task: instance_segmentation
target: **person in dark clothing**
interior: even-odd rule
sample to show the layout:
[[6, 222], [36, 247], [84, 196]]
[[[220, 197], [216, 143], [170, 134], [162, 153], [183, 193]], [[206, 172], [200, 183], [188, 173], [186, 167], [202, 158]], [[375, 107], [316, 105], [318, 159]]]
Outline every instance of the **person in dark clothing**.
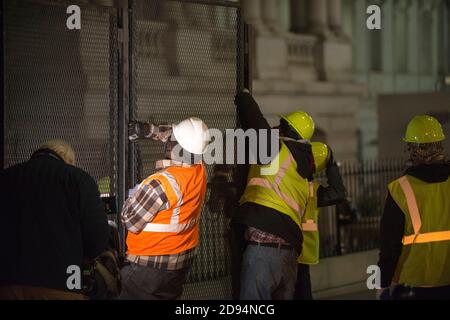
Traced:
[[[308, 178], [311, 178], [314, 171], [314, 162], [309, 142], [314, 130], [314, 124], [311, 118], [305, 112], [297, 112], [281, 118], [279, 127], [281, 143], [276, 141], [279, 146], [266, 163], [256, 156], [258, 163], [251, 166], [247, 186], [241, 199], [239, 210], [234, 216], [231, 223], [234, 231], [233, 238], [241, 243], [240, 247], [243, 254], [241, 273], [240, 299], [292, 299], [297, 270], [297, 259], [301, 252], [302, 242], [302, 233], [297, 219], [300, 202], [305, 201], [308, 193]], [[236, 95], [235, 102], [240, 123], [244, 130], [252, 129], [257, 130], [265, 129], [268, 136], [266, 150], [272, 150], [272, 136], [274, 132], [262, 114], [256, 102], [247, 90]], [[277, 186], [273, 183], [266, 189], [251, 185], [251, 181], [260, 181], [257, 177], [253, 180], [262, 166], [270, 164], [279, 154], [281, 167], [272, 178], [279, 182]], [[297, 196], [296, 200], [291, 201], [283, 191], [289, 189]], [[258, 139], [257, 145], [261, 146], [262, 141]], [[266, 191], [272, 196], [262, 195]]]
[[108, 248], [109, 229], [106, 215], [103, 211], [103, 207], [97, 186], [93, 178], [75, 166], [75, 155], [70, 145], [60, 140], [52, 140], [42, 146], [31, 156], [30, 160], [3, 170], [0, 175], [0, 203], [2, 203], [1, 220], [4, 227], [0, 235], [0, 241], [3, 245], [3, 259], [0, 265], [0, 298], [7, 299], [84, 299], [75, 281], [75, 288], [68, 288], [68, 279], [77, 267], [82, 271], [84, 259], [93, 259]]
[[322, 143], [316, 142], [312, 142], [316, 174], [325, 169], [327, 180], [327, 185], [322, 185], [316, 182], [311, 182], [313, 187], [307, 209], [302, 220], [304, 222], [312, 222], [313, 225], [309, 227], [302, 223], [302, 229], [304, 240], [302, 251], [302, 255], [298, 258], [297, 280], [295, 285], [294, 300], [313, 300], [309, 266], [319, 263], [319, 239], [318, 222], [319, 208], [338, 204], [346, 198], [346, 190], [341, 177], [338, 166], [334, 158], [333, 153], [330, 147]]
[[417, 116], [408, 124], [405, 140], [408, 144], [410, 158], [407, 163], [407, 168], [403, 177], [389, 184], [389, 191], [386, 201], [381, 221], [380, 236], [380, 251], [378, 265], [381, 271], [381, 288], [378, 293], [379, 298], [388, 297], [401, 300], [422, 299], [450, 299], [450, 273], [448, 269], [450, 265], [450, 200], [450, 163], [445, 159], [443, 146], [441, 141], [445, 139], [442, 129], [437, 120], [429, 116]]

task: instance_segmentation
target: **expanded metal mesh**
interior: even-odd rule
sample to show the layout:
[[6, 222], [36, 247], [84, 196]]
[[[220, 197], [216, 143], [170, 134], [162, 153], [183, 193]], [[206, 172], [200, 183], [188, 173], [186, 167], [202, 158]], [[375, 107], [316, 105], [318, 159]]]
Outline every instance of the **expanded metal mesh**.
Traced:
[[[209, 127], [223, 130], [236, 127], [236, 116], [233, 101], [238, 82], [242, 76], [239, 71], [240, 33], [240, 15], [238, 7], [217, 5], [212, 1], [199, 3], [176, 1], [147, 1], [139, 0], [133, 2], [132, 32], [133, 53], [132, 106], [135, 119], [155, 123], [176, 123], [190, 116], [197, 116], [204, 120]], [[225, 166], [207, 166], [209, 180], [206, 202], [202, 213], [200, 243], [197, 256], [184, 291], [183, 299], [227, 299], [232, 297], [231, 286], [229, 222], [233, 203], [232, 168]], [[142, 141], [136, 147], [135, 169], [137, 182], [154, 172], [155, 161], [163, 157], [163, 144], [152, 141]]]
[[[101, 193], [114, 193], [116, 153], [115, 148], [117, 121], [117, 13], [111, 8], [86, 6], [73, 1], [68, 2], [32, 1], [21, 0], [15, 1], [4, 1], [5, 59], [4, 63], [5, 77], [4, 101], [5, 123], [5, 167], [27, 160], [40, 144], [50, 139], [63, 139], [72, 144], [76, 153], [77, 165], [87, 171], [98, 181]], [[77, 4], [81, 7], [82, 19], [81, 30], [69, 30], [66, 25], [66, 21], [69, 16], [66, 12], [67, 6]]]

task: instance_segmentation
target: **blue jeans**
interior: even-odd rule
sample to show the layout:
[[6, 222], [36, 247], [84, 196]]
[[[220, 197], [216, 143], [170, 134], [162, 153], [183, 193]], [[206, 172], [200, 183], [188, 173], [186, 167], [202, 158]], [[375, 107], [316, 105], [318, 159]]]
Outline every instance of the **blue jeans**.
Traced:
[[297, 276], [297, 263], [298, 253], [293, 249], [283, 249], [279, 248], [265, 247], [258, 245], [249, 244], [244, 252], [242, 264], [240, 300], [292, 300], [293, 298]]
[[143, 266], [134, 263], [130, 263], [121, 270], [122, 282], [122, 292], [118, 299], [125, 300], [173, 300], [178, 299], [181, 295], [183, 290], [183, 286], [187, 278], [189, 271], [189, 267], [181, 270], [166, 270]]

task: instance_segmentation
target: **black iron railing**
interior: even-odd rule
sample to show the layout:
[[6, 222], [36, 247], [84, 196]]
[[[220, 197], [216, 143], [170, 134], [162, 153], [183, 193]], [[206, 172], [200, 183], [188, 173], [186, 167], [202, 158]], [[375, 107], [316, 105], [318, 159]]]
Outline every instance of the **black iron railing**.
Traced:
[[[405, 160], [395, 159], [396, 160], [370, 161], [347, 161], [340, 163], [340, 170], [347, 192], [347, 200], [339, 205], [321, 208], [319, 218], [320, 244], [320, 254], [322, 258], [341, 255], [378, 248], [379, 226], [386, 196], [388, 183], [401, 176], [404, 169]], [[217, 278], [229, 276], [231, 271], [230, 224], [231, 217], [237, 209], [237, 204], [235, 199], [236, 191], [231, 172], [233, 168], [225, 166], [217, 166], [210, 180], [205, 204], [202, 215], [200, 244], [196, 261], [191, 271], [190, 281], [209, 281]], [[316, 178], [319, 183], [326, 184], [325, 171]]]
[[[388, 183], [401, 176], [404, 170], [405, 161], [401, 159], [391, 159], [389, 160], [347, 161], [340, 164], [340, 171], [346, 187], [348, 196], [346, 201], [339, 205], [320, 209], [319, 226], [321, 243], [320, 248], [321, 257], [328, 257], [373, 249], [377, 248], [379, 243], [379, 225], [387, 193], [387, 187]], [[318, 177], [319, 182], [326, 183], [325, 175], [323, 174]]]

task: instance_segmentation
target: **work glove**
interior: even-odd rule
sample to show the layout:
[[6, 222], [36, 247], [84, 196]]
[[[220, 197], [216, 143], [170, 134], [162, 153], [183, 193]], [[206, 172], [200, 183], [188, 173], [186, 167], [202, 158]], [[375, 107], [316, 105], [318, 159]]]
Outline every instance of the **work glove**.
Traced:
[[236, 106], [240, 105], [246, 99], [247, 97], [247, 100], [249, 95], [251, 98], [251, 94], [249, 90], [245, 88], [241, 91], [242, 92], [237, 93], [235, 97], [234, 102]]
[[149, 123], [147, 123], [136, 121], [131, 121], [128, 125], [128, 136], [130, 141], [134, 141], [138, 139], [142, 139], [147, 137], [150, 133], [151, 127]]
[[136, 121], [131, 121], [128, 126], [128, 135], [130, 141], [134, 141], [138, 139], [152, 139], [158, 141], [160, 141], [164, 143], [168, 141], [172, 134], [172, 125], [170, 124], [153, 125], [153, 124]]
[[336, 165], [335, 159], [333, 153], [333, 152], [329, 145], [326, 146], [328, 146], [329, 154], [327, 163], [326, 167], [332, 166]]
[[173, 128], [172, 124], [168, 124], [166, 123], [164, 124], [156, 125], [152, 125], [152, 132], [154, 135], [153, 139], [156, 140], [160, 141], [164, 143], [168, 142], [172, 135], [173, 129]]

